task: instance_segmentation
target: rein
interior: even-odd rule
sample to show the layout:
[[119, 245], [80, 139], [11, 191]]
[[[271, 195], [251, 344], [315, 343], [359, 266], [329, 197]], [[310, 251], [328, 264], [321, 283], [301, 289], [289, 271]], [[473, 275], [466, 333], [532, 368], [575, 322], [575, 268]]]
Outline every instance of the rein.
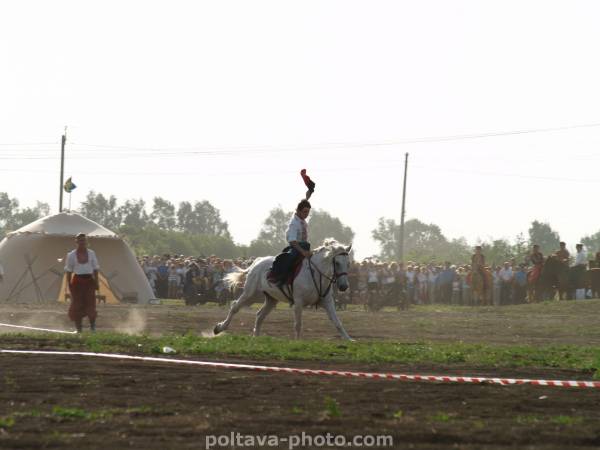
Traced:
[[[312, 261], [312, 255], [308, 260], [308, 264], [310, 271], [312, 280], [319, 297], [317, 304], [324, 298], [328, 295], [334, 282], [336, 282], [338, 278], [342, 276], [347, 275], [347, 272], [336, 273], [335, 262], [336, 257], [341, 256], [348, 256], [348, 252], [343, 252], [336, 255], [332, 258], [333, 274], [332, 278], [321, 271]], [[323, 281], [324, 277], [328, 282], [327, 286], [323, 292]], [[316, 279], [315, 274], [315, 270], [319, 275], [319, 279], [318, 286]]]

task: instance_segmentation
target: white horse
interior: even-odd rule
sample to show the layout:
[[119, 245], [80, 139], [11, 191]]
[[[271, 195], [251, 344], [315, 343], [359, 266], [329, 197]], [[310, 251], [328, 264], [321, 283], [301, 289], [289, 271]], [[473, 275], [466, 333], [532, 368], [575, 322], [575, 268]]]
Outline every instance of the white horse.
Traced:
[[[344, 339], [351, 339], [342, 325], [336, 314], [332, 290], [334, 282], [340, 291], [344, 291], [349, 287], [347, 274], [349, 263], [349, 253], [351, 246], [345, 247], [333, 239], [326, 239], [321, 247], [317, 248], [311, 257], [303, 260], [301, 269], [294, 281], [291, 290], [288, 285], [282, 288], [293, 300], [294, 326], [296, 339], [300, 338], [302, 323], [302, 310], [304, 306], [319, 305], [325, 309], [330, 319]], [[267, 275], [275, 258], [271, 257], [257, 258], [249, 268], [243, 271], [228, 274], [224, 280], [230, 286], [240, 285], [242, 277], [246, 276], [246, 280], [240, 297], [232, 303], [230, 310], [225, 320], [217, 324], [214, 328], [214, 333], [217, 334], [227, 329], [234, 315], [256, 295], [262, 292], [265, 296], [265, 302], [257, 313], [253, 334], [259, 336], [262, 323], [279, 301], [289, 301], [280, 288], [267, 280]]]

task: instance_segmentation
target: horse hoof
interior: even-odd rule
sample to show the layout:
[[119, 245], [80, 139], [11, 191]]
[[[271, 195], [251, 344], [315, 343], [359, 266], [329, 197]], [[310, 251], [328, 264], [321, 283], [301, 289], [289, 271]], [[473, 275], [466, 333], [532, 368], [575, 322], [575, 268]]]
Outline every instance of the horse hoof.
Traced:
[[213, 329], [213, 331], [214, 335], [218, 335], [221, 331], [218, 326], [217, 324]]

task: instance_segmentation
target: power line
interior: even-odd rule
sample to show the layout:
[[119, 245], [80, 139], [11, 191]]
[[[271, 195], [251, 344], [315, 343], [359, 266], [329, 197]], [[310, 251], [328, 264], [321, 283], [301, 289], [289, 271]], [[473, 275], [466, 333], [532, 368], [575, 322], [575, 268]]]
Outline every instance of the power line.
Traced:
[[[526, 175], [522, 174], [501, 172], [468, 170], [459, 168], [430, 166], [419, 164], [414, 164], [410, 166], [416, 170], [429, 171], [448, 172], [479, 176], [512, 177], [532, 180], [547, 181], [582, 183], [600, 183], [600, 179], [585, 179], [536, 175]], [[139, 172], [127, 171], [105, 171], [96, 169], [94, 170], [76, 170], [77, 174], [82, 175], [108, 175], [116, 177], [121, 176], [125, 177], [134, 176], [198, 176], [198, 171], [180, 172], [177, 171], [171, 172], [162, 171], [158, 172], [149, 172], [143, 171]], [[318, 170], [321, 172], [345, 172], [364, 171], [381, 169], [382, 170], [396, 170], [404, 164], [404, 160], [394, 160], [381, 165], [362, 165], [358, 167], [346, 167], [324, 168]], [[266, 170], [252, 170], [248, 171], [225, 171], [203, 174], [202, 177], [236, 176], [265, 175], [273, 172]], [[10, 169], [0, 168], [0, 172], [14, 172], [55, 174], [54, 170], [40, 170], [25, 168], [12, 168]], [[277, 173], [284, 174], [290, 174], [297, 172], [293, 170], [281, 170]]]
[[59, 143], [57, 142], [40, 142], [36, 143], [0, 143], [0, 146], [28, 146], [47, 145], [56, 145]]
[[[143, 156], [180, 157], [184, 155], [213, 156], [230, 156], [243, 154], [264, 153], [277, 153], [307, 151], [342, 150], [350, 148], [387, 147], [425, 143], [439, 143], [455, 141], [551, 132], [600, 127], [600, 123], [591, 123], [552, 127], [490, 132], [412, 138], [403, 140], [376, 142], [334, 142], [301, 145], [261, 146], [205, 147], [142, 147], [119, 145], [95, 144], [72, 142], [70, 146], [74, 152], [70, 158], [85, 159], [101, 159], [106, 157], [115, 158], [127, 158]], [[48, 148], [46, 149], [28, 149], [16, 154], [7, 154], [0, 156], [2, 160], [33, 160], [56, 159], [52, 156], [43, 156], [32, 152], [55, 152], [55, 149]], [[8, 144], [0, 144], [4, 146], [53, 145], [56, 143], [24, 143]], [[84, 152], [76, 147], [88, 147], [92, 150]]]
[[287, 151], [321, 150], [325, 147], [338, 148], [342, 149], [356, 147], [388, 146], [449, 141], [487, 138], [495, 137], [553, 132], [587, 128], [595, 128], [600, 127], [600, 123], [589, 123], [552, 127], [478, 133], [423, 137], [391, 141], [375, 142], [334, 142], [302, 145], [296, 146], [244, 146], [222, 147], [154, 147], [139, 147], [81, 143], [74, 142], [73, 145], [102, 148], [150, 151], [177, 151], [193, 153], [218, 153], [230, 151], [237, 153], [245, 151], [270, 152]]

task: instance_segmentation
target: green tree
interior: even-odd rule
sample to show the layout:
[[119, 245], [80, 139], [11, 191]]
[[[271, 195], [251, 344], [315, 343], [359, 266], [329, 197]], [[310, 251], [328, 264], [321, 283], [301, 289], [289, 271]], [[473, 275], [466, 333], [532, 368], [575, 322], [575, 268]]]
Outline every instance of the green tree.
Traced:
[[[167, 230], [174, 230], [177, 224], [177, 220], [175, 210], [175, 206], [170, 202], [160, 197], [154, 197], [152, 213], [150, 215], [150, 219], [160, 228]], [[190, 209], [191, 211], [191, 204]]]
[[482, 251], [485, 256], [486, 264], [495, 266], [501, 265], [505, 262], [515, 257], [514, 248], [506, 239], [497, 239], [487, 243], [485, 242], [481, 243]]
[[173, 254], [172, 253], [196, 256], [206, 256], [214, 254], [224, 258], [235, 258], [243, 255], [244, 251], [236, 245], [230, 238], [223, 236], [184, 233], [179, 231], [165, 230], [152, 224], [143, 228], [128, 226], [123, 226], [120, 230], [121, 235], [123, 236], [138, 255], [158, 255], [166, 253]]
[[[581, 239], [581, 243], [584, 244], [588, 251], [588, 252], [593, 253], [600, 251], [600, 231], [599, 231], [594, 234], [587, 236], [586, 236]], [[590, 257], [592, 256], [591, 254]]]
[[50, 208], [47, 203], [40, 202], [36, 202], [36, 206], [20, 209], [18, 200], [14, 198], [10, 199], [7, 193], [0, 193], [0, 239], [2, 239], [6, 233], [16, 230], [49, 214]]
[[118, 229], [121, 225], [122, 221], [121, 212], [117, 206], [117, 199], [112, 195], [108, 198], [104, 197], [101, 193], [96, 194], [93, 190], [88, 193], [85, 201], [81, 203], [79, 211], [82, 215], [112, 230]]
[[339, 218], [331, 216], [331, 214], [326, 211], [317, 209], [311, 212], [309, 220], [310, 232], [310, 240], [315, 247], [319, 245], [327, 238], [335, 238], [338, 242], [346, 244], [351, 244], [354, 238], [354, 232], [350, 227], [343, 224]]
[[393, 219], [386, 219], [382, 217], [379, 219], [377, 228], [371, 232], [373, 239], [379, 243], [380, 249], [380, 258], [387, 260], [399, 260], [399, 254], [398, 240], [399, 232], [399, 227]]
[[3, 236], [7, 232], [14, 231], [11, 224], [11, 220], [15, 215], [18, 211], [19, 207], [19, 203], [17, 199], [9, 197], [8, 193], [4, 192], [0, 192], [0, 232]]
[[118, 210], [118, 214], [121, 218], [123, 226], [128, 226], [142, 228], [149, 224], [149, 218], [145, 208], [145, 201], [141, 199], [137, 200], [127, 200]]
[[[423, 263], [433, 261], [441, 262], [445, 261], [460, 262], [467, 261], [471, 251], [464, 238], [456, 239], [450, 241], [443, 235], [439, 226], [432, 224], [426, 224], [416, 219], [412, 219], [405, 222], [404, 259]], [[378, 226], [372, 233], [373, 238], [378, 241], [381, 249], [380, 258], [386, 260], [398, 260], [399, 247], [398, 242], [400, 232], [399, 225], [392, 219], [379, 218]]]
[[560, 238], [558, 233], [552, 229], [548, 223], [543, 223], [536, 220], [532, 222], [532, 224], [528, 231], [530, 245], [536, 244], [540, 246], [540, 250], [544, 255], [548, 255], [558, 250]]
[[251, 242], [248, 250], [251, 256], [263, 256], [274, 255], [280, 252], [284, 247], [288, 245], [285, 238], [285, 233], [292, 213], [285, 212], [280, 205], [272, 209], [265, 220], [257, 238]]
[[188, 202], [181, 202], [177, 214], [177, 224], [179, 229], [184, 232], [194, 234], [206, 234], [226, 237], [231, 238], [228, 228], [227, 222], [221, 220], [220, 211], [209, 202], [205, 200], [201, 202], [196, 202], [193, 206]]
[[529, 245], [523, 233], [519, 233], [515, 238], [515, 242], [513, 246], [513, 253], [518, 263], [524, 262], [526, 258], [530, 251]]

